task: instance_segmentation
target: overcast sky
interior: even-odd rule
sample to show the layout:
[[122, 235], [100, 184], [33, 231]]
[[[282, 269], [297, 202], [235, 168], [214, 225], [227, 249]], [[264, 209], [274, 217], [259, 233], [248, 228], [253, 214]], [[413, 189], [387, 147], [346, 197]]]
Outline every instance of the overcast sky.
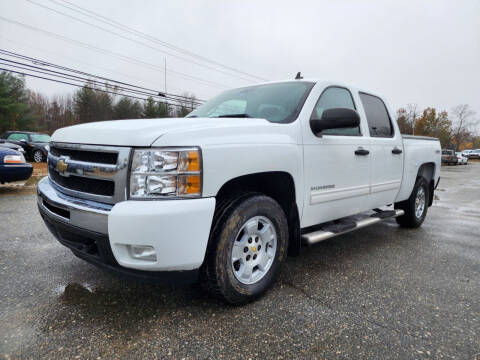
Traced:
[[[219, 1], [130, 1], [67, 0], [87, 9], [151, 35], [158, 39], [239, 70], [271, 80], [292, 79], [298, 70], [308, 77], [342, 81], [383, 94], [394, 110], [409, 103], [416, 103], [422, 108], [428, 106], [449, 110], [456, 104], [468, 103], [480, 116], [480, 0], [439, 1], [353, 1]], [[221, 73], [162, 53], [166, 51], [185, 57], [160, 45], [137, 38], [155, 49], [138, 44], [43, 8], [25, 0], [1, 0], [0, 16], [157, 66], [141, 66], [45, 34], [10, 23], [0, 18], [0, 48], [5, 49], [118, 80], [162, 90], [164, 86], [164, 58], [167, 62], [167, 91], [173, 93], [192, 92], [202, 99], [208, 99], [224, 89], [254, 83], [259, 80], [242, 75], [246, 80]], [[71, 87], [28, 78], [27, 85], [50, 96], [72, 91]], [[109, 27], [65, 8], [59, 4], [69, 5], [59, 0], [30, 0], [104, 27]], [[206, 65], [226, 72], [212, 63]], [[131, 37], [117, 29], [108, 28], [116, 32]], [[189, 76], [213, 82], [208, 83]], [[187, 58], [196, 62], [202, 60]]]

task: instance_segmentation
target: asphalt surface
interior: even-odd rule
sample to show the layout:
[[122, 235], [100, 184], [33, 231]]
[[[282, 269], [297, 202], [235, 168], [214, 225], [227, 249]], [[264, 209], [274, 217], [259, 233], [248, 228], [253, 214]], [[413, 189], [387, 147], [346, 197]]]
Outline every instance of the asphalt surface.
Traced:
[[434, 206], [430, 208], [424, 226], [415, 230], [400, 229], [392, 220], [306, 248], [301, 256], [288, 259], [275, 286], [260, 301], [241, 307], [232, 307], [210, 298], [196, 286], [158, 286], [120, 279], [78, 259], [56, 241], [46, 228], [37, 212], [34, 194], [30, 191], [0, 189], [0, 358], [90, 358], [260, 358], [351, 358], [373, 359], [400, 358], [437, 358], [480, 359], [480, 162], [472, 165], [442, 168], [440, 184]]

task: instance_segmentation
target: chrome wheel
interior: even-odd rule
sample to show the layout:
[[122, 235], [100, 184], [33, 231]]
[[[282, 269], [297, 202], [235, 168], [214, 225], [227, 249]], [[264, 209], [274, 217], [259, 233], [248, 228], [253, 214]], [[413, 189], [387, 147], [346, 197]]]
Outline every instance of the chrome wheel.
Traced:
[[425, 192], [424, 188], [421, 185], [418, 189], [417, 194], [415, 200], [415, 215], [417, 218], [421, 218], [424, 212], [426, 199]]
[[33, 157], [35, 162], [40, 163], [38, 162], [42, 162], [43, 158], [43, 155], [41, 151], [38, 150], [34, 152], [34, 156]]
[[267, 274], [273, 263], [277, 249], [277, 235], [273, 224], [268, 218], [261, 216], [255, 216], [245, 222], [238, 233], [232, 248], [231, 261], [233, 272], [236, 279], [243, 284], [253, 284], [261, 280]]

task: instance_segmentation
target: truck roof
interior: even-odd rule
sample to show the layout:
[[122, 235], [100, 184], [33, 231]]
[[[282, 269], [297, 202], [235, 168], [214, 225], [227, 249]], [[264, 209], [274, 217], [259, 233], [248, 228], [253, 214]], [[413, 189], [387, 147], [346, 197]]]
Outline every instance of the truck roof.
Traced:
[[375, 91], [374, 91], [343, 82], [344, 81], [337, 81], [324, 79], [314, 78], [304, 78], [302, 79], [286, 79], [273, 81], [261, 82], [253, 84], [240, 87], [240, 88], [258, 85], [269, 84], [281, 83], [288, 82], [305, 82], [312, 83], [321, 84], [325, 86], [334, 86], [332, 85], [346, 87], [354, 91], [359, 92], [363, 92], [382, 98], [382, 100], [385, 100], [384, 96]]

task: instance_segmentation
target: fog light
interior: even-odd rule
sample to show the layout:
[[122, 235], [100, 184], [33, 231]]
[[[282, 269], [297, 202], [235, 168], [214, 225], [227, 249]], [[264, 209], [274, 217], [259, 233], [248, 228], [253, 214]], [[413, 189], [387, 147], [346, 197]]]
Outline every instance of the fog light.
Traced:
[[152, 246], [132, 245], [127, 245], [127, 247], [131, 257], [137, 259], [152, 261], [156, 261], [157, 259], [156, 255], [155, 250]]

